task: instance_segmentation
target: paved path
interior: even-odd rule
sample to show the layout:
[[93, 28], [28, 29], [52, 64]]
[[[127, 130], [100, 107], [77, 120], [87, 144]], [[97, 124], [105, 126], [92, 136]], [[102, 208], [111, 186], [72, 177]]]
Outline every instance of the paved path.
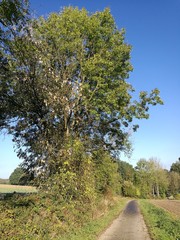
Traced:
[[150, 238], [144, 221], [139, 209], [137, 202], [134, 200], [129, 202], [124, 210], [119, 217], [115, 220], [113, 222], [109, 228], [102, 234], [98, 240], [150, 240]]

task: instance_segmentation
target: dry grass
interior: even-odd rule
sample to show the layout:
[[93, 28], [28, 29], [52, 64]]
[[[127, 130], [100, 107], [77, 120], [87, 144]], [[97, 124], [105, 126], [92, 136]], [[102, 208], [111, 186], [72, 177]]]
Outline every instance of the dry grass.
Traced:
[[15, 192], [20, 193], [26, 193], [37, 192], [36, 188], [31, 186], [27, 186], [13, 185], [4, 184], [0, 184], [0, 193], [11, 193]]

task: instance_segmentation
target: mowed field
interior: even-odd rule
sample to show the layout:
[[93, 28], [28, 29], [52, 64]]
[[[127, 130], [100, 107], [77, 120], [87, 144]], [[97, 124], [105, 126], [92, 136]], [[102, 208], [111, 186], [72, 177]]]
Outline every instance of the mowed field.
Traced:
[[150, 202], [151, 203], [158, 207], [160, 207], [171, 213], [177, 217], [180, 218], [180, 200], [149, 200]]
[[0, 193], [11, 193], [15, 192], [20, 193], [26, 193], [37, 192], [36, 188], [31, 186], [27, 186], [13, 185], [4, 184], [0, 184]]

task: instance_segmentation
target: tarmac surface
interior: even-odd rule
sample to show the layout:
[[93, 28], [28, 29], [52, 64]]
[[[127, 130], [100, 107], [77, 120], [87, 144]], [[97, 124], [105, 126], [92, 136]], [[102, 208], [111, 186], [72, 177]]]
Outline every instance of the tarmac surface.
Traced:
[[151, 240], [146, 226], [143, 217], [140, 212], [137, 202], [133, 200], [129, 202], [128, 203], [123, 211], [118, 218], [114, 220], [110, 227], [97, 239], [99, 240]]

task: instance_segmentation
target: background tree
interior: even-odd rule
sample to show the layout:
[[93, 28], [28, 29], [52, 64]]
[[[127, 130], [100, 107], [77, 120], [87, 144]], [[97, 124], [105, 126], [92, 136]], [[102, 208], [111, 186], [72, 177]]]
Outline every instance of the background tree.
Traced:
[[100, 150], [93, 153], [94, 173], [95, 177], [96, 189], [98, 193], [105, 194], [109, 194], [113, 195], [114, 193], [119, 194], [121, 193], [121, 177], [118, 172], [118, 165], [116, 161], [106, 152], [102, 150]]
[[179, 157], [178, 161], [177, 161], [171, 165], [169, 175], [169, 195], [173, 195], [174, 196], [179, 193], [180, 193], [180, 159]]
[[[130, 146], [128, 139], [128, 128], [134, 118], [148, 118], [148, 105], [162, 104], [158, 89], [153, 90], [150, 94], [141, 91], [139, 101], [132, 99], [133, 87], [126, 81], [132, 68], [130, 61], [131, 46], [124, 42], [124, 30], [118, 31], [109, 9], [90, 15], [85, 9], [79, 10], [77, 8], [67, 7], [59, 14], [52, 13], [46, 20], [42, 18], [26, 23], [26, 29], [17, 34], [13, 34], [7, 44], [8, 52], [3, 47], [2, 54], [6, 62], [6, 70], [1, 74], [0, 83], [0, 127], [8, 129], [9, 133], [13, 135], [19, 157], [24, 159], [24, 164], [30, 172], [36, 166], [44, 162], [49, 176], [57, 172], [57, 165], [62, 166], [61, 157], [65, 148], [68, 154], [72, 154], [74, 141], [78, 139], [83, 142], [87, 153], [100, 148], [112, 154], [122, 151], [128, 151]], [[69, 150], [65, 147], [69, 144]], [[133, 129], [137, 129], [136, 124]]]
[[137, 163], [136, 169], [135, 180], [135, 184], [139, 187], [140, 191], [141, 197], [145, 198], [149, 197], [152, 193], [152, 181], [149, 175], [148, 165], [148, 161], [145, 159], [140, 159]]
[[135, 171], [132, 165], [127, 162], [123, 161], [119, 160], [121, 161], [118, 161], [118, 171], [120, 174], [123, 180], [128, 181], [129, 181], [133, 182], [134, 180]]
[[169, 195], [173, 195], [173, 196], [179, 193], [180, 193], [180, 174], [176, 172], [172, 171], [170, 171], [169, 174], [169, 186], [168, 191], [169, 189]]
[[135, 197], [139, 194], [138, 191], [137, 187], [134, 185], [135, 179], [135, 170], [132, 165], [127, 162], [123, 161], [118, 161], [118, 171], [121, 177], [121, 183], [122, 193], [124, 196]]
[[174, 164], [173, 162], [170, 169], [171, 172], [178, 172], [176, 173], [180, 174], [180, 159], [179, 157], [178, 162], [177, 160]]
[[137, 163], [136, 170], [137, 168], [136, 177], [136, 183], [139, 187], [141, 192], [142, 197], [164, 197], [167, 192], [168, 188], [168, 182], [167, 177], [168, 177], [167, 173], [161, 166], [159, 162], [156, 158], [151, 158], [148, 160], [144, 159], [140, 159]]
[[9, 178], [9, 180], [10, 184], [15, 185], [24, 185], [21, 181], [22, 178], [24, 177], [25, 173], [21, 167], [17, 167], [11, 174]]

